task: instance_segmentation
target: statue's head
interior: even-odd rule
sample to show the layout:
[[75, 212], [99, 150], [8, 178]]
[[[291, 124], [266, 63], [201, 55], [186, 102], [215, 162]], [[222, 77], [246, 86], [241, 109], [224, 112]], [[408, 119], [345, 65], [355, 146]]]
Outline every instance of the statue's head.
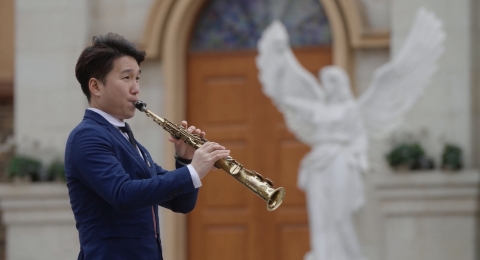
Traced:
[[353, 99], [353, 95], [351, 89], [350, 81], [348, 76], [346, 72], [341, 68], [337, 66], [327, 66], [321, 69], [319, 77], [323, 86], [325, 90], [328, 102], [333, 103], [345, 102]]

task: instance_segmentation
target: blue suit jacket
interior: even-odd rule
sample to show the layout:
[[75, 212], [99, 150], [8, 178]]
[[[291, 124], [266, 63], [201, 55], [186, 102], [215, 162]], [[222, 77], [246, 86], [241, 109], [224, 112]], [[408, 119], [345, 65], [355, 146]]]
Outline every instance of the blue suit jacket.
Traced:
[[[100, 115], [87, 109], [83, 120], [70, 134], [67, 142], [65, 154], [65, 165], [67, 185], [69, 193], [71, 205], [75, 218], [80, 240], [80, 253], [78, 258], [90, 260], [95, 259], [162, 259], [161, 243], [159, 238], [158, 205], [168, 208], [176, 212], [187, 213], [195, 207], [198, 191], [194, 186], [188, 168], [177, 164], [177, 169], [173, 171], [166, 171], [152, 161], [150, 154], [142, 145], [138, 144], [150, 163], [150, 167], [117, 128], [112, 125]], [[152, 213], [152, 205], [154, 210], [154, 217]], [[158, 239], [154, 238], [157, 233]]]

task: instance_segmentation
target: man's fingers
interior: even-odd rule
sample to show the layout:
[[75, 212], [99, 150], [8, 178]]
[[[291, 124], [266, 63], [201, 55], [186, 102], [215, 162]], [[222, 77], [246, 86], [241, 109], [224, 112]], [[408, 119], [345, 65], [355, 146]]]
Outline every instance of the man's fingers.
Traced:
[[218, 150], [211, 152], [210, 155], [213, 160], [217, 161], [217, 160], [225, 158], [229, 155], [230, 151], [231, 150]]
[[221, 154], [221, 156], [217, 158], [217, 156], [216, 159], [216, 160], [227, 157], [229, 155], [230, 151], [231, 150], [225, 150], [225, 147], [222, 146], [217, 143], [213, 142], [208, 142], [203, 145], [196, 151], [200, 151], [198, 152], [203, 153], [210, 158], [212, 158], [218, 155]]
[[174, 143], [177, 144], [180, 140], [175, 138], [171, 135], [169, 135], [168, 139], [169, 141]]
[[210, 170], [215, 169], [214, 163], [219, 160], [225, 158], [230, 155], [230, 150], [225, 150], [225, 148], [217, 143], [213, 142], [205, 142], [200, 148], [196, 150], [192, 161], [192, 165], [197, 171], [202, 179]]
[[197, 129], [196, 127], [192, 125], [193, 126], [188, 126], [187, 120], [186, 122], [185, 120], [181, 122], [182, 127], [184, 127], [189, 133], [193, 133], [202, 136], [200, 137], [205, 137], [206, 133], [200, 130], [202, 129]]
[[190, 133], [193, 133], [196, 129], [196, 127], [192, 125], [193, 126], [188, 127], [187, 131]]
[[210, 152], [210, 148], [215, 146], [219, 144], [218, 143], [212, 142], [207, 142], [203, 144], [199, 149], [206, 150]]
[[230, 150], [216, 150], [212, 152], [209, 154], [212, 156], [214, 156], [226, 154], [228, 155], [230, 152]]
[[207, 151], [210, 153], [220, 150], [225, 150], [225, 147], [222, 146], [217, 144], [217, 145], [212, 146], [208, 147]]

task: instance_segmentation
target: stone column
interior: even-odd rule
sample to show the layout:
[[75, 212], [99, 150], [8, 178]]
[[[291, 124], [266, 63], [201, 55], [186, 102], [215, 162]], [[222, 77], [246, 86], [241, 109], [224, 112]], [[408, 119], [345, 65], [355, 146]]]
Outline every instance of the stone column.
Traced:
[[75, 77], [75, 65], [79, 55], [91, 39], [89, 35], [90, 12], [88, 4], [89, 0], [24, 0], [16, 2], [15, 83], [15, 117], [14, 124], [17, 154], [22, 154], [38, 158], [47, 163], [56, 158], [62, 158], [67, 137], [72, 128], [81, 121], [87, 102]]
[[70, 206], [67, 189], [64, 184], [58, 184], [43, 184], [20, 185], [10, 184], [0, 184], [0, 210], [2, 214], [1, 218], [6, 229], [6, 260], [35, 260], [76, 259], [79, 252], [79, 244], [78, 233], [75, 227], [75, 220]]

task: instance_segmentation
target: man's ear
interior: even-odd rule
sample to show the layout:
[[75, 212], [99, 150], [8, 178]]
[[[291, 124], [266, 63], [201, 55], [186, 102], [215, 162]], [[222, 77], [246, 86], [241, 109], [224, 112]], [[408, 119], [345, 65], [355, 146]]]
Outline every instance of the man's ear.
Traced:
[[95, 78], [91, 78], [89, 81], [89, 88], [91, 95], [99, 97], [98, 96], [100, 95], [101, 87], [103, 87], [103, 85], [101, 86], [102, 83], [100, 81]]

